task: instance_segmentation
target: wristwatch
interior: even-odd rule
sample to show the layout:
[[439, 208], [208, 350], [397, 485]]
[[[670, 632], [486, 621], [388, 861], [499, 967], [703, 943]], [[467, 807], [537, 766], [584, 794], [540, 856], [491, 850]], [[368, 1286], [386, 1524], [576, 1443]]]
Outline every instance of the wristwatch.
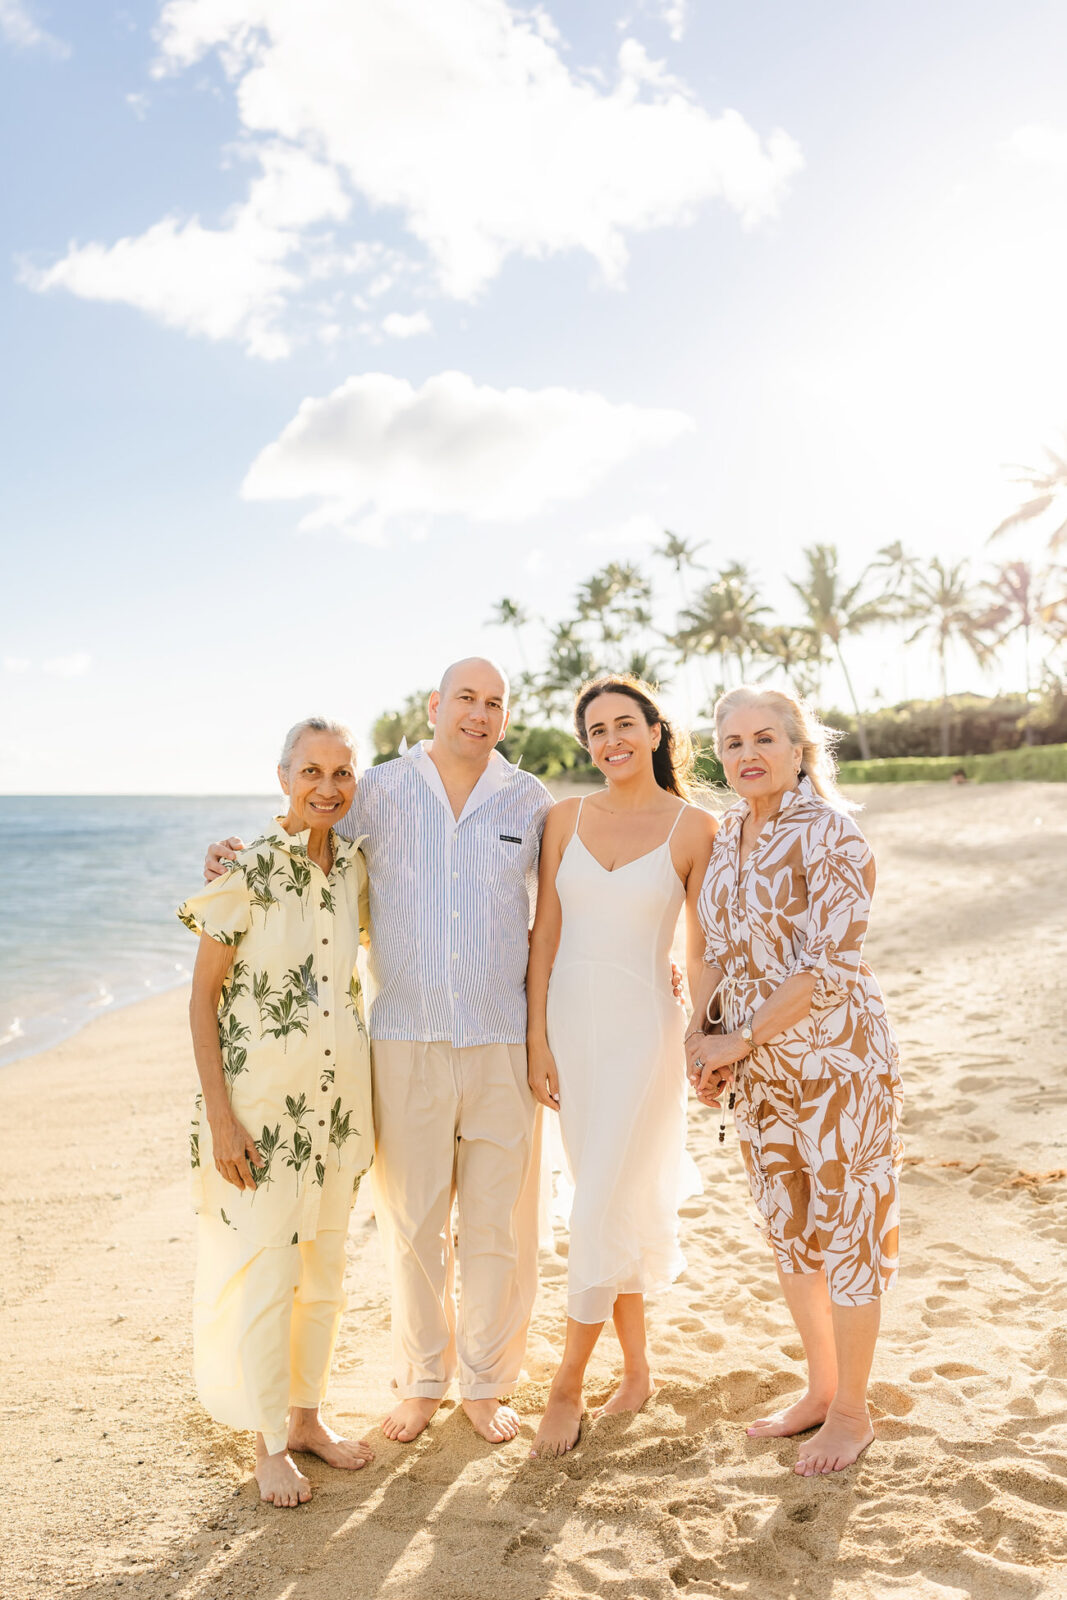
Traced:
[[741, 1036], [748, 1048], [750, 1053], [754, 1048], [754, 1044], [752, 1028], [752, 1019], [750, 1015], [741, 1026], [739, 1030]]

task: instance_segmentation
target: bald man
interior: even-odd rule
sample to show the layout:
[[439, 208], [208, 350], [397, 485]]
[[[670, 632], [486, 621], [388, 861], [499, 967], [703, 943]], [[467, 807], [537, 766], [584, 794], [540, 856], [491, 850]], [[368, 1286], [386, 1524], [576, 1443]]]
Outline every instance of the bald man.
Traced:
[[[390, 1439], [409, 1442], [425, 1428], [455, 1377], [466, 1416], [481, 1435], [495, 1444], [516, 1436], [520, 1419], [502, 1400], [520, 1374], [537, 1281], [537, 1203], [540, 1123], [527, 1082], [525, 977], [540, 835], [552, 798], [540, 781], [507, 762], [496, 747], [508, 723], [508, 681], [497, 664], [476, 656], [450, 665], [428, 703], [433, 739], [361, 775], [355, 802], [339, 831], [352, 838], [362, 836], [370, 876], [371, 976], [375, 992], [370, 1009], [376, 1133], [375, 1209], [391, 1265], [395, 1406], [381, 1426]], [[457, 1307], [451, 1211], [458, 1199], [460, 1293]], [[240, 840], [211, 850], [207, 870], [212, 875]]]

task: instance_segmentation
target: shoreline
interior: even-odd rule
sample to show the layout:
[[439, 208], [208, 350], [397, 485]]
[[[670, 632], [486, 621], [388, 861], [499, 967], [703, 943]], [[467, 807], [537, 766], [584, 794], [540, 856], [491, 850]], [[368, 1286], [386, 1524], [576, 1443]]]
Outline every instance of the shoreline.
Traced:
[[[800, 1384], [799, 1348], [779, 1295], [769, 1254], [753, 1228], [735, 1141], [717, 1146], [717, 1121], [691, 1108], [690, 1142], [706, 1191], [682, 1209], [686, 1270], [673, 1290], [649, 1303], [658, 1392], [640, 1414], [597, 1421], [561, 1463], [529, 1463], [526, 1454], [564, 1333], [566, 1237], [545, 1253], [524, 1378], [512, 1395], [524, 1426], [517, 1440], [496, 1450], [474, 1436], [451, 1398], [415, 1445], [391, 1445], [374, 1427], [389, 1404], [388, 1289], [366, 1185], [348, 1236], [348, 1300], [326, 1415], [373, 1443], [375, 1464], [351, 1476], [311, 1463], [312, 1505], [292, 1514], [262, 1506], [251, 1473], [250, 1440], [214, 1425], [199, 1408], [189, 1380], [193, 1226], [185, 1137], [194, 1084], [182, 986], [107, 1012], [61, 1044], [0, 1071], [0, 1109], [10, 1146], [0, 1177], [5, 1440], [0, 1473], [11, 1525], [0, 1580], [2, 1600], [260, 1600], [349, 1600], [354, 1589], [389, 1600], [674, 1600], [678, 1594], [782, 1600], [1041, 1600], [1067, 1593], [1067, 1300], [1061, 1265], [1067, 1233], [1067, 1034], [1060, 995], [1067, 941], [1054, 862], [1067, 855], [1067, 789], [1015, 785], [1008, 809], [986, 788], [867, 792], [863, 823], [878, 857], [879, 885], [868, 951], [901, 1039], [906, 1099], [901, 1279], [888, 1300], [871, 1393], [879, 1438], [851, 1472], [813, 1481], [792, 1475], [795, 1441], [747, 1439], [743, 1423]], [[590, 1370], [591, 1405], [611, 1387], [618, 1348], [607, 1331]]]

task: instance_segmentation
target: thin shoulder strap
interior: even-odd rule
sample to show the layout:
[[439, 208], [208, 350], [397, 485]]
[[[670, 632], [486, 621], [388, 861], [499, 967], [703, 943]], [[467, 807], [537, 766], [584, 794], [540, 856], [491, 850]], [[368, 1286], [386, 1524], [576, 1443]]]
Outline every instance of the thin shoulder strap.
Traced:
[[579, 802], [574, 829], [571, 837], [578, 837], [581, 815], [585, 796], [583, 795], [579, 797]]
[[683, 814], [688, 807], [686, 802], [683, 801], [678, 811], [674, 822], [665, 842], [669, 842]]

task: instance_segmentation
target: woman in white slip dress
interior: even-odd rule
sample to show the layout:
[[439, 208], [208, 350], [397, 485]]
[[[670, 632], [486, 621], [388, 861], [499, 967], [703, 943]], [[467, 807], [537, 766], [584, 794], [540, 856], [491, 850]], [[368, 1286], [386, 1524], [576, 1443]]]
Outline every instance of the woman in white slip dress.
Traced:
[[685, 1019], [671, 992], [670, 950], [683, 902], [687, 908], [687, 966], [700, 972], [705, 947], [696, 905], [715, 834], [714, 819], [688, 802], [689, 740], [674, 733], [646, 683], [621, 674], [598, 679], [582, 688], [575, 709], [575, 730], [608, 784], [587, 799], [559, 801], [547, 818], [542, 844], [538, 898], [527, 980], [529, 1079], [537, 1100], [559, 1113], [562, 1137], [575, 1188], [569, 1229], [567, 1345], [531, 1455], [560, 1455], [576, 1444], [582, 1423], [584, 1373], [604, 1323], [613, 1318], [623, 1355], [623, 1378], [601, 1412], [638, 1410], [653, 1391], [644, 1319], [644, 1295], [666, 1288], [685, 1267], [678, 1241], [678, 1205], [701, 1186], [686, 1149]]

